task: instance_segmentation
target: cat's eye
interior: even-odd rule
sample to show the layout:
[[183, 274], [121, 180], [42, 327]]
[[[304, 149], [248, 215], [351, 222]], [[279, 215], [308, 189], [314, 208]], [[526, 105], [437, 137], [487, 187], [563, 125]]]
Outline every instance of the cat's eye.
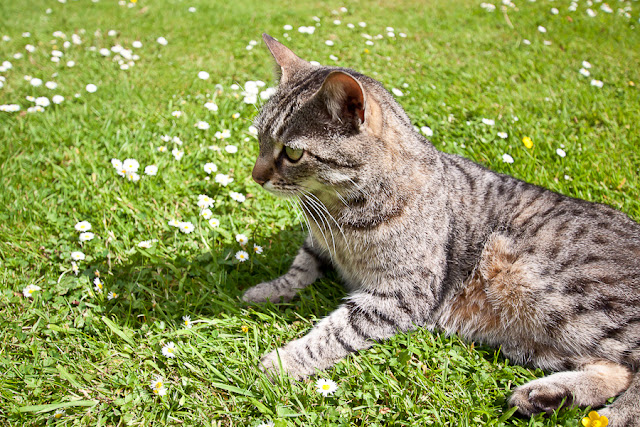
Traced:
[[305, 150], [301, 149], [295, 149], [291, 147], [287, 146], [285, 146], [285, 153], [288, 158], [293, 162], [297, 162], [302, 156]]

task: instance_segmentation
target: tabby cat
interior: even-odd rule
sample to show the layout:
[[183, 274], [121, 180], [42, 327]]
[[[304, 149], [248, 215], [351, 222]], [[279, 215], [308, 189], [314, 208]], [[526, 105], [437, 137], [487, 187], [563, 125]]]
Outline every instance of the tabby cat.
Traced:
[[281, 71], [277, 92], [264, 106], [254, 122], [259, 132], [260, 151], [252, 175], [255, 181], [276, 195], [298, 198], [311, 231], [287, 273], [272, 281], [258, 284], [244, 292], [243, 301], [252, 302], [291, 300], [297, 291], [313, 283], [327, 265], [338, 270], [350, 293], [343, 304], [321, 321], [308, 334], [265, 356], [260, 365], [271, 374], [282, 369], [293, 378], [302, 378], [328, 368], [352, 352], [367, 349], [377, 341], [421, 327], [460, 334], [467, 339], [500, 346], [505, 357], [522, 364], [558, 372], [516, 388], [508, 401], [525, 415], [556, 410], [565, 398], [569, 404], [599, 408], [611, 397], [622, 395], [598, 413], [608, 416], [611, 426], [636, 426], [640, 421], [640, 224], [608, 206], [571, 198], [491, 171], [464, 158], [440, 152], [415, 131], [406, 113], [378, 81], [348, 69], [312, 65], [269, 36], [262, 36]]

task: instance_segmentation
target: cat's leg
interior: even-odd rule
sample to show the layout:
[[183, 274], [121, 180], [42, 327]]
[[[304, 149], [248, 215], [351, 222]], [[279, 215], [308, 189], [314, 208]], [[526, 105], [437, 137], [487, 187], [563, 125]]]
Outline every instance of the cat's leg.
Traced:
[[374, 342], [389, 338], [399, 332], [405, 332], [418, 326], [414, 321], [416, 314], [411, 311], [408, 304], [403, 304], [403, 298], [391, 297], [382, 298], [374, 294], [361, 292], [348, 297], [348, 301], [322, 320], [305, 336], [289, 343], [285, 346], [266, 355], [261, 362], [262, 366], [270, 375], [279, 371], [281, 367], [289, 376], [299, 379], [313, 374], [318, 370], [327, 369], [350, 353], [369, 348]]
[[559, 408], [564, 399], [566, 406], [589, 406], [596, 408], [604, 405], [609, 398], [616, 396], [628, 388], [633, 375], [629, 368], [609, 361], [596, 361], [582, 366], [580, 370], [556, 373], [530, 382], [515, 389], [509, 400], [510, 406], [517, 406], [520, 413], [530, 416], [536, 413], [545, 412], [549, 413]]
[[606, 416], [609, 421], [609, 427], [636, 427], [640, 426], [640, 372], [637, 372], [634, 376], [631, 384], [623, 394], [607, 407], [597, 411], [600, 416]]
[[328, 262], [319, 250], [318, 243], [314, 244], [310, 235], [299, 250], [288, 272], [285, 274], [271, 281], [261, 283], [249, 289], [243, 294], [242, 299], [247, 302], [252, 302], [261, 303], [269, 300], [273, 302], [279, 302], [280, 300], [289, 301], [295, 296], [296, 292], [308, 286], [321, 276], [323, 268], [327, 266]]

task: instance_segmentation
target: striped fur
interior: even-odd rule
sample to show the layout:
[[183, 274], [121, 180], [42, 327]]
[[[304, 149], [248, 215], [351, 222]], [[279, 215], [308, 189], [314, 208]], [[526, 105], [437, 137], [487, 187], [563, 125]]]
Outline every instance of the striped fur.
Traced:
[[[311, 232], [287, 275], [247, 290], [244, 301], [287, 300], [318, 277], [327, 263], [339, 272], [350, 292], [345, 302], [304, 336], [265, 356], [261, 366], [270, 372], [282, 369], [298, 379], [330, 367], [348, 354], [371, 347], [375, 342], [420, 327], [435, 328], [500, 347], [505, 356], [516, 362], [559, 372], [516, 388], [509, 401], [525, 415], [556, 410], [563, 400], [577, 406], [602, 406], [608, 398], [623, 394], [603, 411], [613, 426], [638, 426], [640, 393], [640, 226], [622, 213], [604, 205], [570, 198], [489, 170], [463, 158], [440, 152], [414, 130], [404, 111], [378, 82], [353, 71], [332, 67], [315, 67], [298, 59], [286, 60], [288, 49], [269, 38], [265, 38], [286, 78], [254, 122], [259, 130], [260, 153], [252, 176], [270, 192], [298, 200]], [[293, 162], [279, 146], [305, 150], [301, 158]]]

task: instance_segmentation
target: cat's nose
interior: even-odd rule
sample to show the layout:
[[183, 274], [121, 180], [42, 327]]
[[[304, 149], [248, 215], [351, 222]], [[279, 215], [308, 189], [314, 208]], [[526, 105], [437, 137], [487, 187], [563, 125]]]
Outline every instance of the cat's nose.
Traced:
[[263, 185], [269, 180], [272, 175], [271, 164], [259, 160], [258, 158], [252, 172], [252, 177], [258, 184]]

